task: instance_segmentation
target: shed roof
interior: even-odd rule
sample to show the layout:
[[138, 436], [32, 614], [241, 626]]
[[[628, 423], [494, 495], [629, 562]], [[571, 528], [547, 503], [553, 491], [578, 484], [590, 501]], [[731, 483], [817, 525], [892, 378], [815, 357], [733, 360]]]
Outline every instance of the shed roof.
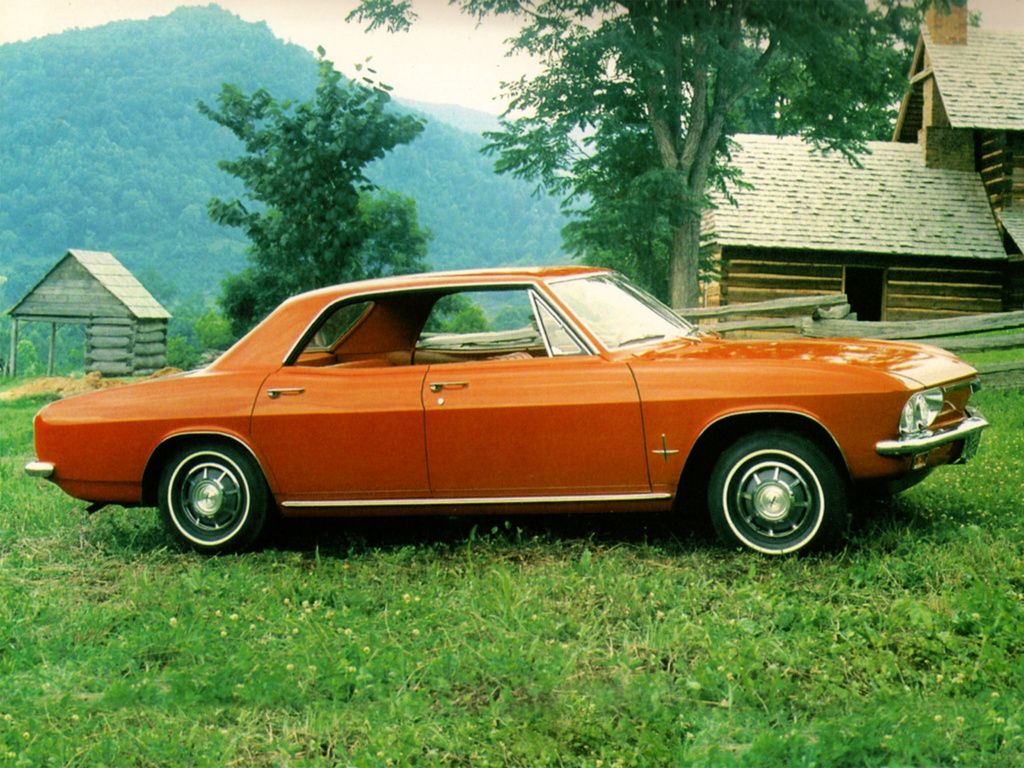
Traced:
[[46, 274], [9, 312], [13, 315], [17, 315], [19, 309], [39, 287], [43, 285], [56, 270], [69, 259], [73, 259], [82, 267], [105, 289], [135, 317], [141, 319], [167, 319], [171, 316], [167, 311], [145, 288], [111, 253], [90, 251], [71, 248]]
[[955, 128], [979, 128], [997, 130], [1024, 130], [1024, 33], [1017, 31], [999, 31], [968, 28], [966, 44], [940, 44], [932, 41], [926, 26], [922, 31], [922, 38], [950, 124]]
[[733, 153], [733, 162], [742, 172], [742, 181], [753, 188], [733, 189], [736, 206], [718, 196], [716, 209], [706, 212], [703, 225], [705, 239], [720, 245], [989, 259], [1007, 258], [978, 173], [924, 167], [919, 146], [892, 142], [868, 142], [869, 154], [860, 156], [860, 168], [850, 164], [839, 152], [821, 153], [797, 137], [780, 137], [748, 134], [735, 136], [738, 146]]
[[1020, 250], [1024, 251], [1024, 210], [1020, 209], [1005, 209], [997, 213], [1004, 228]]

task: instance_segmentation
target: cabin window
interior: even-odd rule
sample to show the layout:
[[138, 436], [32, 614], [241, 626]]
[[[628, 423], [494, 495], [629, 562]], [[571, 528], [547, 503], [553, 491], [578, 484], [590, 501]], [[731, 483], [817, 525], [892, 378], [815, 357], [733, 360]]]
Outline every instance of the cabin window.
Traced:
[[885, 295], [885, 268], [848, 266], [844, 270], [844, 290], [852, 312], [856, 313], [858, 321], [879, 321], [884, 319]]

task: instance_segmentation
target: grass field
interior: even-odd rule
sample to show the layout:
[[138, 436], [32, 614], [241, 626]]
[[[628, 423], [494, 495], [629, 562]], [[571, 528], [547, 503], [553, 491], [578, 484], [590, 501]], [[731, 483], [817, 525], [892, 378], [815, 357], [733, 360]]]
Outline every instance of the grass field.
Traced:
[[892, 502], [863, 507], [843, 552], [779, 560], [724, 550], [706, 536], [656, 518], [530, 518], [308, 523], [286, 526], [272, 547], [246, 555], [205, 559], [173, 549], [153, 510], [107, 510], [91, 517], [51, 485], [25, 477], [20, 468], [31, 453], [30, 420], [41, 400], [0, 403], [0, 765], [183, 766], [355, 765], [360, 766], [1024, 766], [1024, 395], [983, 391], [976, 399], [992, 422], [975, 464], [939, 470], [926, 483]]

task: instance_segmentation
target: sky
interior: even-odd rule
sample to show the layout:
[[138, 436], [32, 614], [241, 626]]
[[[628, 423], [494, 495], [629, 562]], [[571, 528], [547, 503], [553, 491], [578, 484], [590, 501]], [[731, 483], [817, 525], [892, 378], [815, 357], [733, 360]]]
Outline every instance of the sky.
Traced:
[[[529, 59], [505, 57], [504, 40], [516, 31], [515, 24], [502, 19], [490, 19], [482, 25], [450, 8], [444, 0], [413, 0], [419, 18], [409, 33], [364, 32], [365, 24], [346, 23], [345, 18], [358, 4], [357, 0], [217, 0], [217, 4], [248, 21], [265, 21], [277, 37], [314, 51], [321, 44], [339, 71], [354, 76], [355, 64], [370, 59], [379, 81], [391, 85], [397, 98], [443, 104], [454, 104], [498, 115], [505, 107], [498, 97], [502, 80], [515, 80], [532, 68]], [[121, 19], [144, 19], [167, 14], [182, 5], [207, 5], [203, 1], [175, 0], [0, 0], [0, 43], [23, 40], [76, 28], [88, 28]]]
[[[321, 44], [338, 69], [348, 75], [355, 75], [355, 64], [370, 59], [379, 81], [393, 86], [396, 98], [442, 104], [453, 104], [495, 114], [505, 111], [499, 83], [537, 72], [537, 66], [526, 57], [507, 58], [504, 41], [517, 30], [513, 20], [489, 18], [480, 24], [450, 8], [445, 0], [411, 0], [419, 18], [410, 33], [364, 32], [364, 24], [345, 22], [345, 17], [358, 4], [357, 0], [218, 0], [218, 4], [248, 21], [265, 21], [277, 37], [314, 51]], [[121, 19], [143, 19], [167, 14], [180, 5], [203, 4], [176, 0], [0, 0], [0, 43], [24, 40], [76, 28], [88, 28]], [[983, 29], [1024, 29], [1024, 0], [969, 0], [971, 9], [981, 11]]]

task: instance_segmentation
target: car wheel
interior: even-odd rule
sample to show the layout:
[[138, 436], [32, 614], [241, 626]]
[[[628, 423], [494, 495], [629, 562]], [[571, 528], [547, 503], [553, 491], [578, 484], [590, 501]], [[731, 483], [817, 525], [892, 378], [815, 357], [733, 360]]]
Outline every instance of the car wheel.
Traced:
[[848, 496], [846, 486], [835, 465], [813, 442], [798, 435], [784, 432], [758, 432], [740, 439], [723, 452], [712, 470], [708, 490], [709, 513], [718, 536], [728, 545], [738, 545], [771, 555], [782, 555], [835, 543], [845, 532], [848, 519]]
[[198, 551], [212, 553], [241, 550], [252, 544], [262, 531], [267, 518], [270, 494], [262, 473], [253, 458], [241, 450], [225, 445], [193, 445], [175, 453], [166, 464], [162, 473], [159, 492], [159, 504], [167, 527], [184, 545]]

